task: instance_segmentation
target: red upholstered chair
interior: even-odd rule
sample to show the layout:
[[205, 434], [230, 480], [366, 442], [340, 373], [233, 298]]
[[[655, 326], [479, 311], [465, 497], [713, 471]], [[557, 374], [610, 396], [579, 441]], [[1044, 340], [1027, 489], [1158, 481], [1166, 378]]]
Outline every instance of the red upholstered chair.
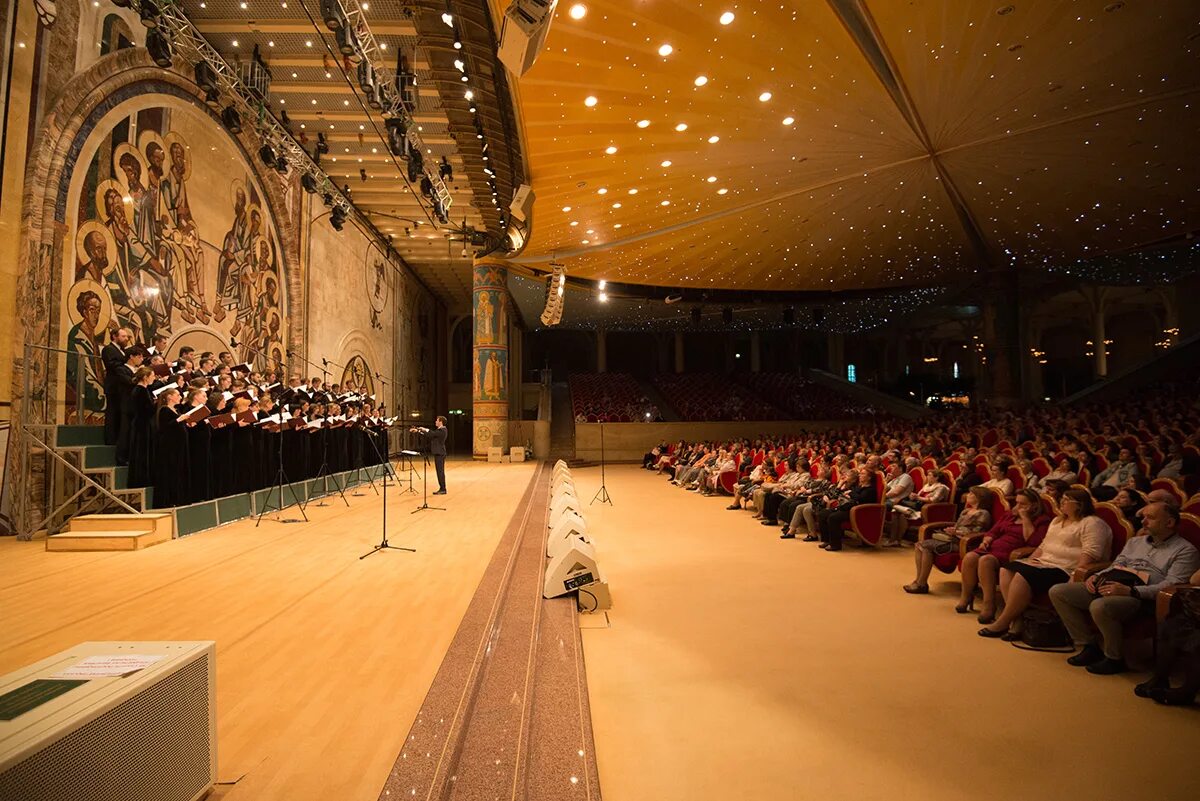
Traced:
[[1110, 502], [1101, 502], [1095, 504], [1096, 515], [1102, 519], [1109, 527], [1112, 532], [1112, 540], [1111, 549], [1108, 559], [1094, 564], [1087, 571], [1080, 575], [1084, 568], [1077, 568], [1076, 573], [1076, 580], [1083, 580], [1089, 573], [1109, 566], [1112, 560], [1124, 547], [1129, 538], [1135, 535], [1133, 527], [1124, 516], [1120, 509]]
[[883, 503], [885, 488], [883, 473], [876, 471], [875, 476], [877, 502], [872, 504], [861, 504], [851, 508], [849, 521], [843, 524], [843, 529], [865, 544], [878, 547], [882, 541], [887, 515], [886, 507]]
[[1177, 498], [1178, 504], [1182, 507], [1185, 501], [1184, 492], [1177, 482], [1171, 479], [1158, 478], [1151, 481], [1151, 490], [1164, 490], [1169, 492]]
[[724, 471], [718, 475], [718, 490], [724, 494], [730, 495], [734, 495], [734, 489], [738, 475], [738, 471], [733, 470], [731, 471]]
[[961, 462], [957, 460], [954, 460], [947, 463], [945, 470], [956, 480], [960, 478], [963, 471], [963, 467]]
[[925, 481], [925, 471], [919, 467], [914, 467], [908, 471], [908, 475], [912, 479], [914, 487], [914, 493], [919, 491], [923, 488]]
[[1195, 494], [1183, 504], [1182, 509], [1183, 513], [1195, 516], [1200, 515], [1200, 494]]
[[1034, 472], [1040, 479], [1052, 472], [1051, 467], [1047, 460], [1041, 457], [1038, 457], [1032, 460], [1032, 464]]
[[935, 460], [931, 457], [926, 457], [922, 462], [921, 466], [926, 472], [930, 472], [937, 469], [937, 465]]
[[986, 463], [976, 463], [975, 468], [976, 475], [980, 477], [982, 482], [986, 482], [991, 479], [989, 467]]
[[1025, 478], [1017, 465], [1010, 465], [1007, 470], [1006, 477], [1012, 482], [1014, 493], [1024, 488], [1025, 484]]
[[1046, 494], [1041, 494], [1040, 496], [1044, 514], [1052, 518], [1058, 515], [1059, 511], [1057, 502], [1050, 496]]

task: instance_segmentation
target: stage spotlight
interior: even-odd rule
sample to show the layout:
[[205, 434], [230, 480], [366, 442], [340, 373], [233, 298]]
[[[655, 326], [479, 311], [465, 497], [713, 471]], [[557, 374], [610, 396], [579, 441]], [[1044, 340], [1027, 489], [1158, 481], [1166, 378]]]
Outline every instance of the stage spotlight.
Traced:
[[361, 182], [366, 182], [368, 178], [365, 168], [360, 168], [359, 173]]
[[433, 197], [433, 185], [430, 179], [426, 176], [422, 175], [420, 181], [420, 188], [422, 195], [429, 197]]
[[701, 321], [701, 311], [700, 307], [693, 307], [691, 310], [691, 320], [694, 325], [699, 325]]
[[344, 15], [342, 9], [338, 0], [321, 0], [320, 7], [322, 19], [329, 30], [337, 32], [344, 25]]
[[339, 52], [345, 56], [351, 57], [355, 57], [359, 56], [359, 48], [357, 36], [353, 29], [347, 25], [338, 30], [335, 36]]
[[316, 150], [320, 154], [327, 154], [329, 151], [329, 146], [324, 133], [318, 132]]
[[146, 48], [156, 65], [163, 68], [168, 68], [172, 67], [173, 49], [171, 43], [161, 28], [155, 27], [147, 31], [146, 40]]
[[221, 115], [222, 122], [229, 131], [235, 135], [240, 133], [242, 129], [240, 115], [234, 107], [231, 105], [225, 107]]
[[453, 169], [447, 158], [443, 155], [438, 171], [441, 178], [446, 181], [453, 181]]
[[282, 175], [286, 175], [289, 169], [289, 165], [285, 157], [281, 152], [277, 157], [273, 166], [278, 173]]
[[139, 7], [139, 13], [141, 24], [148, 29], [153, 29], [158, 27], [158, 19], [160, 15], [160, 11], [156, 3], [152, 0], [141, 0]]
[[342, 231], [346, 216], [345, 210], [340, 206], [333, 208], [330, 217], [330, 223], [333, 228], [338, 231]]
[[407, 126], [403, 119], [394, 117], [386, 120], [385, 124], [389, 149], [393, 156], [403, 156], [405, 151], [405, 142], [407, 138]]
[[411, 149], [407, 163], [407, 175], [410, 183], [416, 182], [421, 176], [423, 172], [422, 167], [422, 160], [420, 156], [419, 150]]
[[214, 109], [219, 106], [219, 88], [215, 71], [207, 62], [201, 61], [194, 66], [194, 79], [198, 87], [205, 92], [205, 102]]
[[274, 150], [268, 143], [264, 143], [260, 148], [258, 153], [263, 164], [269, 167], [274, 167], [276, 162], [276, 155]]
[[316, 193], [318, 189], [318, 183], [315, 177], [309, 173], [305, 173], [301, 178], [301, 186], [307, 193], [312, 194]]
[[333, 204], [333, 195], [327, 191], [323, 196], [322, 200], [326, 207], [331, 207]]
[[726, 306], [722, 308], [722, 320], [725, 325], [730, 325], [733, 320], [733, 311], [731, 307]]

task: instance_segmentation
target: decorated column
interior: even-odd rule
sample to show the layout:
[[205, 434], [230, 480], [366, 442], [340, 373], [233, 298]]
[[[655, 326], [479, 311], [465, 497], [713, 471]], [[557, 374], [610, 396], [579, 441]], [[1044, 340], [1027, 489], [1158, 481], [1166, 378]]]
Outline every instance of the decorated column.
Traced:
[[493, 262], [477, 262], [473, 269], [473, 455], [477, 458], [486, 458], [490, 447], [508, 448], [509, 390], [509, 351], [506, 277], [507, 271], [503, 265]]

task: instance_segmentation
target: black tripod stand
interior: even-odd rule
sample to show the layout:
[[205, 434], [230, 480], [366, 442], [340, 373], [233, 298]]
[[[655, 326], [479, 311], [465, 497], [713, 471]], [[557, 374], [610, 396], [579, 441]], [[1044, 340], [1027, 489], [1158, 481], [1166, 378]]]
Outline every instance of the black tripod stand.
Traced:
[[[283, 409], [282, 404], [276, 414], [280, 422], [279, 426], [277, 446], [277, 456], [278, 464], [275, 481], [271, 486], [256, 520], [255, 526], [260, 525], [265, 515], [271, 511], [281, 512], [288, 506], [295, 505], [299, 510], [303, 520], [279, 517], [279, 522], [286, 523], [308, 522], [304, 507], [304, 503], [297, 495], [285, 472], [283, 444], [284, 440]], [[248, 352], [268, 363], [269, 361], [266, 356], [243, 342], [241, 346]], [[294, 500], [286, 506], [283, 503], [285, 485]], [[272, 495], [278, 490], [278, 500], [273, 509], [271, 503]], [[237, 349], [240, 345], [233, 336], [230, 340], [231, 348]], [[280, 362], [279, 367], [281, 373], [286, 375], [288, 371], [285, 363]]]
[[388, 540], [387, 529], [387, 491], [389, 475], [395, 476], [390, 460], [384, 459], [373, 439], [369, 437], [368, 440], [380, 461], [386, 466], [382, 479], [383, 486], [382, 501], [382, 538], [380, 543], [372, 548], [372, 550], [359, 557], [360, 561], [375, 553], [385, 550], [398, 550], [416, 553], [416, 549], [407, 547], [391, 545]]
[[600, 422], [601, 448], [601, 487], [591, 501], [592, 505], [598, 500], [609, 505], [613, 505], [611, 498], [606, 488], [605, 479], [605, 455], [604, 432], [604, 423]]
[[414, 509], [411, 513], [412, 514], [425, 510], [447, 510], [443, 507], [430, 506], [428, 503], [427, 478], [429, 463], [429, 454], [427, 449], [422, 451], [423, 461], [423, 469], [422, 474], [423, 488], [422, 492], [423, 496], [423, 501], [421, 505]]

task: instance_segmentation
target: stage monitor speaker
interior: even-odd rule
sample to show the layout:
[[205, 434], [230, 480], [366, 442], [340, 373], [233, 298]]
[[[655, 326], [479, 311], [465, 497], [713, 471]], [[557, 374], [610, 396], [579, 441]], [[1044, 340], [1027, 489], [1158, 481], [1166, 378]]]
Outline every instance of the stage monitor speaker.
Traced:
[[605, 579], [592, 555], [586, 552], [592, 550], [582, 548], [577, 544], [548, 562], [545, 578], [543, 594], [545, 598], [558, 597]]
[[514, 194], [510, 209], [514, 217], [522, 221], [528, 221], [531, 213], [535, 197], [534, 192], [531, 186], [527, 184], [521, 184]]
[[27, 801], [60, 801], [80, 798], [131, 801], [196, 801], [211, 792], [217, 777], [217, 743], [215, 697], [215, 645], [212, 641], [164, 642], [84, 642], [29, 666], [0, 677], [0, 693], [15, 713], [0, 717], [0, 798]]
[[514, 0], [505, 12], [501, 30], [501, 40], [498, 50], [499, 59], [517, 76], [521, 76], [532, 67], [544, 46], [558, 0]]
[[564, 498], [570, 499], [572, 501], [578, 501], [578, 494], [573, 486], [563, 485], [551, 492], [550, 503], [549, 505], [552, 511], [558, 503]]
[[575, 512], [569, 512], [561, 517], [549, 533], [547, 541], [547, 551], [549, 552], [551, 545], [574, 534], [579, 536], [586, 540], [590, 541], [588, 534], [588, 527], [585, 520]]
[[547, 550], [547, 557], [552, 560], [556, 559], [564, 553], [573, 547], [577, 547], [592, 558], [595, 559], [595, 551], [594, 544], [577, 533], [573, 532], [567, 536], [549, 543]]
[[556, 475], [552, 480], [552, 488], [556, 488], [563, 485], [572, 486], [574, 485], [573, 477], [569, 472], [565, 472]]
[[554, 470], [556, 474], [561, 471], [565, 470], [569, 472], [570, 468], [566, 461], [561, 459], [556, 462], [554, 466]]
[[551, 528], [556, 524], [563, 514], [569, 511], [573, 511], [581, 514], [583, 508], [583, 504], [579, 499], [574, 496], [562, 496], [551, 504], [549, 515], [549, 524]]

